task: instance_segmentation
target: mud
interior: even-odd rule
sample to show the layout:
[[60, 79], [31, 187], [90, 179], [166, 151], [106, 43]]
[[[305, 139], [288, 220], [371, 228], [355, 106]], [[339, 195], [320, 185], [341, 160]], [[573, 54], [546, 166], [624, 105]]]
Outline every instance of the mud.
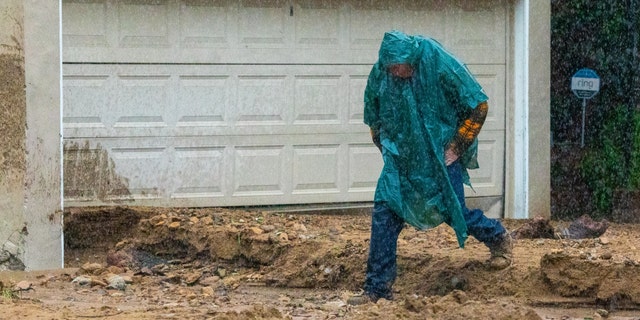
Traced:
[[[490, 251], [474, 239], [468, 239], [465, 249], [458, 248], [454, 233], [445, 225], [422, 233], [407, 227], [400, 235], [398, 251], [398, 274], [393, 301], [384, 300], [359, 306], [348, 306], [345, 300], [359, 292], [366, 268], [370, 218], [369, 214], [315, 215], [250, 210], [111, 207], [86, 209], [75, 208], [66, 210], [66, 269], [12, 274], [0, 273], [0, 280], [13, 296], [0, 299], [0, 304], [7, 315], [30, 319], [42, 317], [77, 319], [90, 317], [116, 319], [515, 319], [640, 319], [640, 253], [637, 249], [640, 227], [636, 225], [611, 223], [603, 236], [587, 239], [522, 238], [516, 241], [514, 265], [502, 271], [490, 270], [485, 264]], [[505, 220], [505, 225], [512, 231], [532, 221]], [[30, 281], [30, 290], [15, 290], [19, 281]]]
[[117, 174], [114, 161], [109, 156], [108, 152], [99, 144], [92, 148], [87, 140], [83, 145], [73, 142], [65, 142], [64, 147], [64, 190], [65, 198], [77, 200], [100, 200], [104, 202], [126, 200], [130, 194], [128, 184], [128, 179]]
[[0, 210], [11, 214], [5, 214], [6, 218], [0, 221], [0, 270], [9, 269], [23, 269], [25, 264], [20, 260], [21, 254], [18, 250], [23, 244], [22, 220], [17, 216], [23, 206], [23, 194], [26, 163], [25, 143], [26, 139], [26, 100], [24, 62], [22, 46], [22, 30], [21, 23], [17, 20], [8, 16], [3, 11], [0, 15], [4, 19], [11, 19], [15, 21], [15, 32], [10, 38], [12, 43], [0, 43], [0, 193], [3, 197], [0, 201]]

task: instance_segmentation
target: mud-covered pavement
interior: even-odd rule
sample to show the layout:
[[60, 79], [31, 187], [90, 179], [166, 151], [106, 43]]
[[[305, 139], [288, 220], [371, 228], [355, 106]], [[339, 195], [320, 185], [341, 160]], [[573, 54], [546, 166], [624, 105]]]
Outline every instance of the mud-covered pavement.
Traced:
[[[66, 269], [28, 272], [1, 272], [0, 319], [383, 319], [640, 319], [640, 225], [612, 223], [601, 237], [575, 240], [549, 238], [517, 239], [514, 250], [515, 264], [504, 270], [491, 270], [483, 263], [489, 256], [489, 250], [474, 239], [468, 239], [465, 249], [458, 248], [453, 232], [446, 225], [422, 233], [407, 227], [400, 236], [398, 252], [399, 275], [395, 287], [395, 300], [357, 306], [346, 305], [347, 298], [358, 291], [363, 280], [367, 255], [370, 217], [365, 213], [348, 215], [287, 213], [237, 210], [112, 207], [87, 209], [67, 209], [65, 217]], [[511, 231], [530, 221], [506, 220], [505, 224]]]

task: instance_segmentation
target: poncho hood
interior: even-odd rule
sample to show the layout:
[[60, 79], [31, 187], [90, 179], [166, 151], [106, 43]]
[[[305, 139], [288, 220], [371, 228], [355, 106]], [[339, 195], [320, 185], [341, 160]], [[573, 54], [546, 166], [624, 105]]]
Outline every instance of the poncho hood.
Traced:
[[386, 32], [383, 38], [379, 52], [379, 61], [385, 68], [394, 64], [408, 64], [412, 65], [416, 64], [418, 57], [419, 43], [416, 38], [399, 31], [395, 31]]

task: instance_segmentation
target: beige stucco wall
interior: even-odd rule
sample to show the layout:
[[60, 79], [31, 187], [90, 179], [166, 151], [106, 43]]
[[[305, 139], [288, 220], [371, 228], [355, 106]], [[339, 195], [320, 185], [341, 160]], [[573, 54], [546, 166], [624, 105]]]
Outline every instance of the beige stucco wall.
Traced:
[[543, 216], [550, 217], [550, 87], [550, 1], [530, 1], [530, 10], [533, 14], [530, 18], [529, 75], [529, 120], [529, 156], [528, 160], [529, 176], [527, 189], [529, 190], [528, 217]]
[[60, 186], [60, 86], [59, 1], [44, 1], [3, 0], [0, 4], [0, 55], [2, 63], [0, 71], [4, 81], [0, 85], [0, 172], [0, 269], [25, 269], [29, 270], [58, 268], [62, 266], [62, 226]]
[[550, 41], [550, 5], [549, 1], [514, 0], [512, 22], [513, 30], [511, 36], [509, 67], [511, 76], [508, 81], [510, 107], [507, 111], [507, 123], [505, 179], [505, 218], [532, 218], [536, 216], [550, 217], [550, 212]]

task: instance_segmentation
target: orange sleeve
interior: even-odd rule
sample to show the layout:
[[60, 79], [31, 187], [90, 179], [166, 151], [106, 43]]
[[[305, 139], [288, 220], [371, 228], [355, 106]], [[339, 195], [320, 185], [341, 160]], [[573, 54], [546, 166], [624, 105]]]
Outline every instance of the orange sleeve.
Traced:
[[449, 146], [458, 156], [462, 155], [478, 135], [485, 121], [488, 111], [488, 105], [486, 101], [481, 103], [470, 113], [469, 117], [462, 122]]

